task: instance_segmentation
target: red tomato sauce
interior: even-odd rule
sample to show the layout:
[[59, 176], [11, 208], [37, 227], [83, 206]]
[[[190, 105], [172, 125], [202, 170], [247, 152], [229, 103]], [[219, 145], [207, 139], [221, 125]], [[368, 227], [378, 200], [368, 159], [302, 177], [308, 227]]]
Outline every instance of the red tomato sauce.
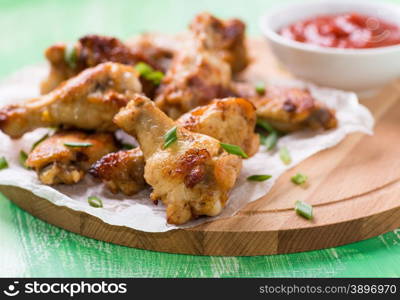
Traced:
[[359, 49], [368, 48], [374, 48], [390, 46], [400, 44], [400, 27], [396, 25], [375, 17], [353, 13], [345, 13], [347, 14], [329, 15], [323, 15], [297, 22], [281, 29], [279, 33], [283, 36], [290, 39], [301, 42], [326, 47]]

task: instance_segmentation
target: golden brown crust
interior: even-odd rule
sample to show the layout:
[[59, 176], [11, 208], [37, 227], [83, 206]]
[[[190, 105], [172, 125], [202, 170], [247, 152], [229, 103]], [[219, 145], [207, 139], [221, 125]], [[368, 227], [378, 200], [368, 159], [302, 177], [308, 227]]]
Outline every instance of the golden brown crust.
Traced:
[[210, 153], [205, 149], [190, 149], [178, 158], [177, 158], [175, 167], [171, 171], [168, 175], [173, 177], [178, 176], [183, 177], [184, 183], [187, 188], [193, 188], [197, 183], [201, 182], [206, 174], [206, 167], [205, 163], [210, 159]]
[[131, 150], [123, 150], [105, 155], [93, 165], [89, 171], [90, 174], [97, 178], [101, 179], [106, 185], [112, 193], [116, 193], [121, 190], [126, 195], [132, 195], [145, 188], [146, 184], [144, 180], [144, 161], [143, 154], [139, 147]]
[[265, 93], [260, 94], [256, 92], [254, 85], [247, 83], [232, 83], [231, 87], [233, 94], [247, 98], [255, 105], [258, 117], [267, 121], [277, 129], [283, 132], [290, 132], [306, 128], [317, 129], [321, 128], [326, 130], [334, 128], [338, 125], [334, 110], [327, 107], [327, 106], [313, 98], [309, 90], [295, 87], [273, 86], [267, 86]]
[[296, 88], [270, 87], [267, 90], [266, 95], [255, 102], [258, 116], [267, 120], [278, 129], [284, 131], [293, 131], [308, 127], [309, 128], [316, 129], [320, 128], [327, 129], [335, 128], [337, 126], [337, 122], [334, 110], [328, 108], [323, 104], [314, 99], [308, 90]]
[[[96, 35], [85, 35], [73, 46], [76, 52], [76, 62], [73, 67], [65, 60], [67, 48], [66, 43], [58, 43], [46, 49], [45, 56], [50, 64], [50, 72], [48, 77], [42, 82], [41, 93], [46, 94], [55, 88], [62, 82], [74, 76], [83, 70], [105, 62], [115, 62], [130, 65], [134, 65], [141, 61], [146, 63], [158, 70], [166, 72], [174, 55], [183, 48], [175, 44], [181, 44], [183, 39], [161, 37], [154, 34], [145, 33], [125, 44], [115, 37]], [[191, 32], [204, 49], [213, 51], [224, 61], [230, 65], [233, 73], [241, 72], [248, 64], [247, 52], [245, 44], [245, 24], [237, 19], [223, 21], [207, 13], [203, 13], [196, 16], [190, 26]], [[146, 82], [145, 86], [150, 83]]]
[[[152, 101], [142, 96], [138, 95], [114, 117], [115, 121], [124, 130], [135, 137], [139, 143], [144, 155], [145, 161], [144, 177], [146, 181], [153, 189], [151, 196], [152, 201], [161, 200], [167, 207], [167, 221], [172, 224], [182, 224], [200, 215], [214, 216], [220, 213], [226, 202], [229, 192], [232, 188], [240, 171], [242, 162], [238, 156], [229, 154], [222, 149], [219, 141], [208, 136], [191, 132], [182, 127], [177, 127], [176, 132], [177, 140], [167, 148], [163, 147], [164, 143], [164, 135], [175, 126], [175, 123], [156, 107]], [[215, 178], [223, 173], [222, 169], [230, 169], [230, 174], [227, 178]]]
[[76, 76], [66, 81], [50, 93], [27, 101], [21, 104], [8, 106], [0, 109], [0, 130], [13, 138], [17, 138], [30, 131], [39, 127], [60, 126], [99, 131], [115, 131], [118, 127], [111, 121], [120, 108], [126, 105], [132, 95], [141, 91], [141, 87], [137, 72], [130, 66], [109, 62], [87, 69]]
[[182, 42], [178, 36], [171, 36], [152, 33], [144, 33], [133, 38], [126, 42], [126, 45], [130, 48], [131, 52], [139, 57], [143, 57], [143, 61], [151, 65], [154, 69], [159, 70], [165, 73], [168, 69], [174, 56], [180, 47], [180, 45]]
[[230, 65], [233, 73], [239, 72], [246, 68], [249, 62], [247, 54], [247, 50], [245, 44], [245, 32], [246, 26], [240, 19], [221, 20], [210, 14], [204, 12], [196, 16], [190, 25], [190, 29], [194, 34], [198, 40], [200, 40], [204, 48], [209, 50], [216, 51], [221, 58]]
[[245, 99], [241, 98], [231, 98], [219, 99], [208, 105], [196, 108], [180, 117], [176, 122], [180, 125], [191, 131], [208, 135], [224, 143], [238, 145], [250, 156], [254, 155], [258, 150], [259, 146], [259, 139], [258, 135], [254, 133], [256, 122], [256, 113], [254, 105]]
[[[78, 131], [63, 131], [55, 134], [45, 140], [35, 147], [29, 155], [25, 165], [37, 171], [40, 180], [46, 184], [54, 184], [61, 183], [70, 184], [75, 183], [82, 179], [86, 171], [93, 163], [106, 154], [117, 150], [115, 139], [112, 134], [100, 133], [90, 134]], [[65, 145], [67, 143], [77, 143], [91, 145], [87, 147], [83, 146], [78, 146], [74, 147]]]
[[[78, 74], [85, 69], [93, 67], [106, 62], [114, 62], [133, 66], [139, 62], [143, 62], [148, 64], [157, 70], [166, 71], [173, 55], [172, 50], [163, 48], [154, 43], [152, 39], [144, 34], [136, 43], [129, 46], [125, 44], [116, 38], [112, 37], [97, 35], [87, 35], [79, 39], [79, 40], [74, 46], [76, 53], [76, 61], [73, 67], [65, 59], [67, 49], [67, 45], [62, 43], [55, 44], [46, 50], [45, 55], [50, 64], [50, 72], [48, 76], [41, 84], [41, 93], [44, 94], [48, 93], [57, 87], [64, 81]], [[141, 78], [142, 83], [145, 87], [144, 92], [154, 94], [156, 86], [151, 82]]]
[[50, 92], [57, 87], [61, 83], [66, 80], [78, 74], [80, 70], [72, 68], [67, 62], [65, 58], [67, 49], [67, 45], [63, 43], [58, 43], [51, 46], [45, 50], [45, 56], [48, 61], [50, 65], [49, 75], [41, 83], [40, 88], [41, 94], [46, 94]]
[[92, 67], [105, 62], [115, 62], [129, 65], [133, 65], [140, 61], [145, 61], [145, 58], [138, 54], [134, 54], [126, 45], [116, 38], [112, 37], [96, 35], [87, 35], [79, 39], [78, 46], [78, 69], [82, 70], [88, 68]]
[[[216, 100], [211, 104], [197, 108], [185, 114], [178, 119], [176, 123], [190, 131], [205, 134], [215, 138], [224, 143], [234, 144], [239, 146], [250, 156], [254, 155], [258, 150], [259, 146], [259, 136], [254, 131], [256, 120], [255, 108], [251, 102], [241, 98], [228, 98], [226, 99]], [[140, 161], [138, 156], [132, 158], [130, 152], [140, 150], [136, 149], [135, 150], [121, 151], [110, 154], [98, 161], [93, 168], [93, 175], [101, 179], [114, 194], [120, 190], [125, 194], [129, 195], [133, 193], [130, 189], [125, 188], [120, 182], [127, 182], [126, 178], [130, 178], [132, 185], [145, 187], [142, 184], [135, 185], [140, 177], [131, 176], [130, 173], [138, 169], [142, 170], [144, 167], [144, 161], [142, 157], [142, 161], [143, 165], [132, 163]], [[205, 165], [199, 162], [200, 158], [206, 155], [205, 149], [190, 151], [181, 156], [177, 161], [177, 165], [172, 174], [166, 174], [166, 176], [177, 176], [182, 173], [186, 187], [194, 187], [201, 179], [205, 174]], [[142, 99], [138, 99], [136, 103], [138, 107], [147, 103]], [[229, 178], [228, 174], [224, 174], [223, 178]], [[191, 166], [188, 170], [187, 166]]]
[[184, 113], [196, 107], [210, 103], [213, 99], [223, 97], [228, 89], [231, 78], [231, 71], [229, 65], [218, 57], [215, 53], [201, 49], [194, 49], [192, 45], [188, 45], [186, 49], [181, 51], [175, 56], [171, 67], [164, 78], [162, 83], [158, 91], [158, 95], [155, 100], [159, 108], [172, 118], [176, 119]]

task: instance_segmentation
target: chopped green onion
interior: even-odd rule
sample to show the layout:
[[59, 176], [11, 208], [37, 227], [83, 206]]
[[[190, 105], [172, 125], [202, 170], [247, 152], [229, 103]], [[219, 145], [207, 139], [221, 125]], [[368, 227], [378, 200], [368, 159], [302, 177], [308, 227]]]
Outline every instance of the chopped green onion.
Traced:
[[266, 146], [267, 150], [273, 150], [275, 147], [277, 143], [278, 139], [278, 133], [276, 131], [272, 131], [265, 139], [264, 144]]
[[80, 142], [67, 142], [63, 144], [68, 147], [90, 147], [94, 145], [90, 143]]
[[232, 154], [240, 156], [244, 158], [248, 158], [248, 156], [242, 149], [242, 148], [236, 145], [233, 145], [224, 143], [220, 143], [221, 147], [229, 153]]
[[265, 93], [266, 89], [265, 87], [265, 83], [263, 82], [258, 82], [257, 84], [256, 82], [255, 88], [256, 92], [260, 95], [266, 94]]
[[164, 140], [163, 149], [165, 149], [167, 148], [176, 141], [177, 141], [177, 128], [176, 126], [172, 128], [164, 135]]
[[269, 175], [266, 175], [267, 174], [263, 175], [254, 175], [247, 177], [247, 180], [252, 181], [261, 181], [259, 182], [264, 181], [269, 179], [273, 176]]
[[297, 173], [297, 174], [291, 177], [291, 181], [295, 184], [297, 185], [301, 185], [305, 183], [306, 183], [306, 182], [308, 178], [307, 176], [301, 173]]
[[64, 54], [64, 59], [67, 63], [70, 68], [75, 69], [77, 65], [77, 53], [76, 48], [74, 45], [70, 45], [70, 44], [66, 46]]
[[27, 153], [25, 151], [21, 150], [19, 154], [19, 162], [22, 167], [27, 168], [29, 168], [26, 165], [26, 161], [28, 157]]
[[101, 208], [103, 207], [103, 203], [101, 199], [95, 196], [90, 196], [92, 197], [88, 197], [88, 202], [90, 206], [97, 208]]
[[160, 71], [155, 71], [143, 76], [148, 80], [153, 82], [153, 84], [158, 85], [161, 83], [163, 78], [164, 78], [164, 74]]
[[131, 144], [127, 143], [123, 143], [121, 147], [123, 150], [130, 150], [135, 148], [135, 146]]
[[275, 132], [277, 131], [266, 121], [262, 119], [257, 118], [256, 125], [262, 128], [270, 133]]
[[143, 62], [140, 62], [135, 65], [135, 69], [139, 74], [141, 76], [147, 80], [151, 81], [154, 85], [159, 85], [164, 77], [164, 73], [155, 70], [149, 65]]
[[296, 201], [295, 206], [295, 210], [297, 214], [309, 220], [311, 220], [313, 217], [313, 207], [309, 204], [306, 203], [302, 201]]
[[9, 167], [7, 166], [9, 166], [7, 161], [5, 157], [0, 157], [0, 170], [7, 168]]
[[134, 68], [141, 76], [144, 75], [148, 74], [154, 71], [154, 69], [149, 65], [143, 62], [140, 62], [136, 64]]
[[280, 156], [281, 161], [286, 165], [290, 164], [292, 160], [289, 152], [287, 148], [286, 147], [282, 147], [280, 150], [279, 154]]
[[31, 151], [35, 149], [38, 145], [49, 137], [49, 134], [48, 133], [43, 136], [37, 141], [32, 145]]
[[267, 144], [266, 143], [267, 136], [263, 135], [264, 134], [259, 133], [260, 143], [263, 145]]
[[269, 135], [265, 137], [260, 136], [261, 140], [261, 143], [267, 147], [267, 150], [273, 150], [275, 147], [279, 138], [282, 133], [279, 132], [279, 131], [272, 127], [272, 125], [266, 121], [262, 119], [257, 119], [256, 125], [269, 132]]

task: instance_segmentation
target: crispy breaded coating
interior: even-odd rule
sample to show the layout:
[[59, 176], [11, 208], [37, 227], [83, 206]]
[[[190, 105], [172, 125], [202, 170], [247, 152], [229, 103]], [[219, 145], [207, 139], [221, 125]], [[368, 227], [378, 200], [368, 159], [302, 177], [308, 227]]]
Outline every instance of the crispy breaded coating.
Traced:
[[247, 55], [246, 48], [244, 44], [244, 24], [238, 20], [221, 21], [206, 12], [195, 17], [194, 21], [190, 24], [190, 31], [185, 42], [175, 56], [170, 67], [157, 93], [156, 102], [159, 108], [172, 118], [176, 119], [184, 113], [189, 111], [194, 108], [210, 103], [213, 99], [226, 97], [230, 95], [230, 84], [233, 73], [243, 69], [247, 64]]

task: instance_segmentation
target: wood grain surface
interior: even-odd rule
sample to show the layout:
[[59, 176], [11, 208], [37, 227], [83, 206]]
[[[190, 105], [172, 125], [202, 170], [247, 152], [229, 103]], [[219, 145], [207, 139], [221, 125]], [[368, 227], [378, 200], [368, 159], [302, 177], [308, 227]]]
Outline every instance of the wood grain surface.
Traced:
[[[366, 239], [394, 229], [400, 226], [400, 175], [398, 171], [400, 166], [400, 143], [393, 143], [400, 138], [399, 128], [400, 108], [400, 83], [391, 83], [379, 95], [362, 101], [373, 112], [376, 122], [375, 135], [371, 137], [360, 134], [353, 134], [338, 146], [321, 152], [305, 161], [283, 175], [278, 181], [268, 195], [244, 207], [236, 216], [204, 224], [192, 229], [184, 230], [176, 230], [164, 233], [146, 233], [124, 227], [112, 226], [88, 214], [57, 206], [26, 191], [14, 187], [0, 186], [0, 190], [16, 204], [33, 215], [52, 224], [87, 237], [127, 246], [159, 251], [201, 255], [254, 255], [287, 253], [318, 249], [340, 245]], [[254, 63], [245, 76], [252, 79], [256, 79], [274, 76], [288, 76], [285, 72], [279, 68], [262, 41], [252, 42], [251, 46]], [[313, 204], [315, 217], [313, 221], [308, 221], [297, 216], [293, 210], [293, 202], [299, 199]], [[293, 186], [289, 178], [300, 170], [309, 176], [311, 184], [305, 189]]]

